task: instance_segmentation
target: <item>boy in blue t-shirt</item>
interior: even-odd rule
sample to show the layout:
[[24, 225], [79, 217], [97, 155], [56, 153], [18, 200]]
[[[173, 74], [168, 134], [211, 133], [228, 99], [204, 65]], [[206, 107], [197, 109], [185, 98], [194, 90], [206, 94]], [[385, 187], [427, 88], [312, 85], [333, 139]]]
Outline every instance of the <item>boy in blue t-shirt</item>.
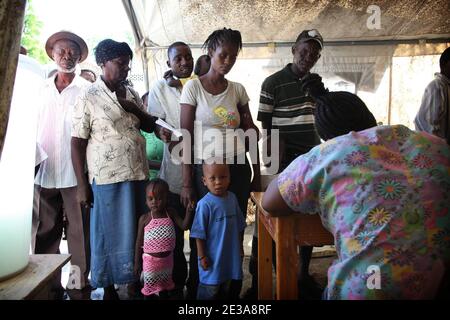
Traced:
[[199, 283], [197, 295], [197, 300], [238, 300], [242, 284], [243, 235], [246, 224], [235, 195], [227, 190], [230, 183], [230, 172], [227, 164], [214, 163], [210, 164], [203, 163], [203, 182], [209, 191], [198, 203], [192, 227], [189, 236], [196, 239], [199, 270]]

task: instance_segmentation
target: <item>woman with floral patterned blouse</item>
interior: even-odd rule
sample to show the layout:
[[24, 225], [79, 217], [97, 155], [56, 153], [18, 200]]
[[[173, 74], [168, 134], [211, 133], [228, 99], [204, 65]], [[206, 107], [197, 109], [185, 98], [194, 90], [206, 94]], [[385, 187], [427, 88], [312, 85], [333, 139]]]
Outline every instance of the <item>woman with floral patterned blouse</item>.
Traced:
[[[119, 299], [113, 284], [127, 284], [136, 281], [133, 271], [134, 267], [134, 248], [138, 215], [146, 212], [145, 199], [145, 188], [149, 172], [144, 139], [139, 130], [153, 132], [155, 121], [145, 110], [138, 94], [126, 82], [133, 54], [128, 44], [106, 39], [98, 44], [95, 53], [97, 63], [101, 66], [103, 74], [82, 94], [74, 109], [72, 135], [72, 160], [77, 177], [78, 187], [78, 200], [86, 212], [93, 205], [90, 213], [91, 279], [91, 286], [104, 288], [104, 299]], [[87, 164], [87, 176], [84, 169]]]
[[269, 186], [263, 198], [263, 207], [274, 216], [294, 213], [319, 214], [323, 224], [334, 236], [337, 254], [337, 258], [328, 271], [328, 286], [323, 295], [325, 299], [433, 299], [446, 290], [450, 260], [450, 150], [444, 140], [426, 133], [413, 131], [402, 125], [376, 126], [376, 120], [362, 101], [355, 95], [345, 92], [322, 92], [318, 95], [315, 114], [317, 131], [326, 142], [314, 148], [308, 153], [297, 158]]

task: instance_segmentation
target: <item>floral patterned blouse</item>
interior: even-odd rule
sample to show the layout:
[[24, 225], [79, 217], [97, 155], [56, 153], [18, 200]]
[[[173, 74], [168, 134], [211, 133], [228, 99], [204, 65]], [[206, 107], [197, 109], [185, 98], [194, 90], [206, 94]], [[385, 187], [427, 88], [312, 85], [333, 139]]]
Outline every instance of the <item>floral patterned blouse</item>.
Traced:
[[422, 132], [415, 132], [402, 125], [380, 126], [338, 137], [314, 148], [308, 153], [297, 158], [279, 176], [278, 185], [281, 196], [293, 211], [305, 213], [319, 213], [323, 224], [334, 236], [338, 256], [328, 271], [327, 299], [410, 299], [433, 298], [442, 280], [445, 266], [450, 266], [450, 151], [444, 140]]
[[[134, 115], [125, 111], [119, 103], [115, 93], [111, 92], [102, 79], [100, 78], [83, 92], [73, 111], [72, 136], [88, 140], [87, 152], [86, 156], [90, 183], [94, 180], [98, 185], [137, 180], [147, 180], [149, 170], [146, 155], [146, 142], [139, 130], [140, 123], [138, 118]], [[145, 111], [142, 102], [137, 93], [131, 88], [127, 86], [126, 99], [133, 101]]]

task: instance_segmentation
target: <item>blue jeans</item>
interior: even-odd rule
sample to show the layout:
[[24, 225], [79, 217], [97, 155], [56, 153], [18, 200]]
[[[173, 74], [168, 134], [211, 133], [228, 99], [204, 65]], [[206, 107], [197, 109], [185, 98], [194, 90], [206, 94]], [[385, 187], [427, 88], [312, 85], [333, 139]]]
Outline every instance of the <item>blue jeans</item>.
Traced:
[[[175, 224], [176, 238], [176, 245], [174, 251], [174, 264], [172, 276], [174, 282], [176, 287], [175, 288], [183, 291], [185, 284], [188, 272], [187, 262], [183, 251], [184, 247], [184, 231], [182, 230]], [[179, 216], [183, 218], [185, 217], [185, 208], [182, 206], [179, 195], [171, 192], [169, 192], [169, 196], [168, 201], [169, 206], [176, 210]], [[198, 259], [194, 260], [195, 264], [195, 268], [199, 268], [197, 267], [197, 260]]]
[[242, 280], [228, 280], [218, 285], [210, 285], [199, 283], [197, 294], [197, 300], [238, 300], [239, 296], [242, 286]]

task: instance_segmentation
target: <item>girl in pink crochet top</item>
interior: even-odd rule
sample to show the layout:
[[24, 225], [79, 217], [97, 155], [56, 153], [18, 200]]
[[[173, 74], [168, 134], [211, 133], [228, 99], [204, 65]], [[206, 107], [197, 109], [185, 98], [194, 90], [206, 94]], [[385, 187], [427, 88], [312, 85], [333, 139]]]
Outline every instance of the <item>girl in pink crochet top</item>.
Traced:
[[138, 227], [138, 233], [136, 241], [134, 273], [138, 276], [140, 275], [143, 280], [143, 287], [141, 291], [144, 297], [153, 298], [158, 294], [159, 298], [168, 297], [168, 292], [174, 288], [174, 284], [172, 279], [173, 261], [173, 251], [175, 247], [175, 234], [174, 221], [182, 230], [186, 230], [191, 226], [193, 215], [193, 204], [188, 206], [184, 220], [179, 216], [174, 209], [167, 207], [167, 199], [169, 191], [168, 183], [161, 179], [152, 179], [146, 189], [146, 202], [150, 211], [140, 217]]

